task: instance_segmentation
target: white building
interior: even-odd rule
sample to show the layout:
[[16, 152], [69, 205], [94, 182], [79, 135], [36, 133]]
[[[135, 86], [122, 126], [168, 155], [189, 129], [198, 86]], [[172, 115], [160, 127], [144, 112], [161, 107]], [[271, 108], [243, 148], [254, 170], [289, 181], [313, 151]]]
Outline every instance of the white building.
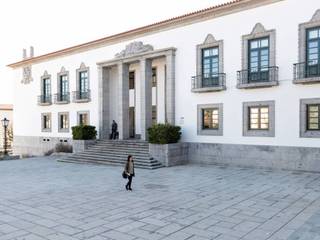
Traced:
[[100, 138], [108, 138], [112, 119], [117, 120], [121, 139], [132, 137], [146, 139], [146, 129], [154, 122], [168, 122], [182, 127], [182, 142], [189, 143], [189, 161], [212, 163], [218, 162], [260, 166], [310, 170], [320, 170], [320, 122], [320, 9], [320, 0], [239, 0], [224, 4], [90, 42], [40, 56], [33, 56], [33, 48], [29, 58], [25, 52], [23, 60], [9, 65], [13, 68], [15, 85], [14, 118], [14, 142], [16, 154], [43, 154], [57, 142], [71, 139], [71, 127], [83, 120], [97, 127]]

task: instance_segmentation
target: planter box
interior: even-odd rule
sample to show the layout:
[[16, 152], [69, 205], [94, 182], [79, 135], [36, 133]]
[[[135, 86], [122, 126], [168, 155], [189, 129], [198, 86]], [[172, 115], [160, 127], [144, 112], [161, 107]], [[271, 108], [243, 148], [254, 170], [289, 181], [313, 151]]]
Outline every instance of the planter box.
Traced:
[[73, 153], [77, 153], [84, 152], [87, 148], [88, 150], [88, 147], [93, 145], [98, 141], [94, 140], [73, 140]]
[[165, 166], [167, 167], [186, 164], [188, 163], [188, 143], [177, 143], [173, 144], [149, 144], [149, 152], [150, 156], [161, 163]]

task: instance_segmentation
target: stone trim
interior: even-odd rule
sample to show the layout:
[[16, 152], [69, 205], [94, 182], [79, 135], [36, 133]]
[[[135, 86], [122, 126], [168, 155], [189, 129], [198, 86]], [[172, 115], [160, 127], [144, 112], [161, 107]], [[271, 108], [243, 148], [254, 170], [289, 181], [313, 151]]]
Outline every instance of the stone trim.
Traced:
[[311, 98], [309, 99], [300, 99], [300, 138], [320, 138], [320, 131], [313, 131], [307, 130], [307, 105], [312, 104], [320, 104], [320, 98]]
[[[271, 67], [275, 67], [276, 65], [276, 30], [274, 29], [270, 30], [266, 30], [264, 26], [260, 23], [257, 23], [250, 34], [242, 36], [242, 55], [241, 59], [242, 65], [242, 70], [248, 70], [249, 62], [248, 56], [249, 54], [249, 49], [248, 45], [250, 40], [258, 39], [260, 38], [269, 37], [269, 66]], [[241, 89], [242, 88], [253, 88], [266, 87], [270, 87], [278, 85], [278, 77], [276, 74], [276, 80], [270, 83], [270, 82], [255, 83], [243, 84], [239, 82], [237, 84], [237, 88]]]
[[90, 111], [89, 110], [87, 111], [78, 111], [77, 114], [77, 125], [80, 125], [80, 114], [87, 114], [88, 118], [88, 125], [90, 125]]
[[[70, 121], [69, 112], [59, 112], [58, 115], [58, 132], [63, 133], [68, 133], [70, 128]], [[66, 115], [68, 120], [68, 128], [60, 128], [60, 122], [61, 124], [60, 120], [60, 116], [62, 115]]]
[[[244, 102], [243, 105], [243, 136], [254, 137], [275, 137], [275, 101], [257, 101], [255, 102]], [[248, 112], [249, 107], [260, 107], [263, 106], [268, 106], [269, 108], [269, 129], [267, 130], [250, 130], [249, 127], [249, 110]]]
[[[41, 113], [41, 132], [51, 132], [52, 130], [52, 117], [51, 113]], [[49, 116], [50, 122], [50, 128], [46, 128], [45, 130], [44, 126], [44, 116]]]
[[217, 47], [219, 50], [219, 73], [223, 73], [224, 71], [224, 44], [223, 40], [216, 40], [212, 34], [208, 34], [205, 40], [202, 44], [198, 44], [196, 47], [197, 57], [197, 68], [196, 70], [197, 76], [202, 75], [202, 50], [205, 49], [209, 48], [213, 48]]
[[[313, 16], [309, 22], [307, 22], [299, 24], [298, 49], [298, 57], [299, 63], [305, 63], [306, 61], [306, 40], [307, 36], [306, 33], [308, 29], [316, 27], [320, 27], [320, 9], [318, 9]], [[312, 78], [307, 78], [297, 79], [293, 81], [293, 83], [298, 84], [320, 83], [320, 77], [310, 77]]]
[[[220, 104], [201, 104], [197, 105], [197, 134], [199, 135], [218, 136], [223, 136], [223, 103], [218, 103]], [[206, 109], [210, 109], [212, 108], [217, 108], [219, 113], [218, 119], [219, 123], [219, 128], [217, 129], [209, 129], [211, 130], [203, 129], [202, 126], [202, 110]]]

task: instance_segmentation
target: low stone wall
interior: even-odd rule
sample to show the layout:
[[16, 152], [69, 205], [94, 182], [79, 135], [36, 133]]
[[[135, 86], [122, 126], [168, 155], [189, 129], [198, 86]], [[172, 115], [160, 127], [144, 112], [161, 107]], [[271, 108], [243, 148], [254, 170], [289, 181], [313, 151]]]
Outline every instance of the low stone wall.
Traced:
[[42, 156], [46, 154], [55, 149], [56, 144], [61, 143], [68, 144], [72, 144], [72, 139], [70, 138], [47, 137], [33, 136], [14, 136], [13, 147], [13, 153], [14, 155], [25, 156]]
[[188, 143], [177, 143], [173, 144], [149, 144], [149, 154], [156, 160], [160, 162], [165, 166], [167, 167], [186, 164], [188, 163]]
[[73, 153], [79, 153], [85, 151], [89, 146], [93, 145], [98, 141], [94, 140], [73, 140]]
[[298, 147], [273, 146], [226, 144], [195, 143], [189, 143], [188, 159], [190, 163], [201, 164], [226, 164], [236, 166], [253, 167], [273, 169], [279, 169], [288, 170], [320, 172], [320, 148]]

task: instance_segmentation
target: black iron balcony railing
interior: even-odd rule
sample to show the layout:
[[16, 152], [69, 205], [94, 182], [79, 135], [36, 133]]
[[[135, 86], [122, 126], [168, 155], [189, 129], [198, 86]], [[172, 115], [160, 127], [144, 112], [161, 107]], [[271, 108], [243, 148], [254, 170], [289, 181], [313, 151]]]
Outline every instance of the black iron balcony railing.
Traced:
[[269, 67], [260, 69], [256, 69], [256, 71], [253, 71], [253, 69], [238, 71], [237, 73], [238, 79], [238, 83], [239, 85], [250, 84], [274, 82], [278, 82], [278, 67], [276, 66], [272, 66], [274, 67]]
[[64, 103], [69, 103], [70, 101], [70, 93], [68, 92], [66, 93], [58, 93], [54, 95], [54, 102], [55, 104]]
[[91, 99], [91, 95], [90, 90], [85, 90], [87, 91], [77, 91], [73, 92], [73, 101], [76, 102], [81, 102], [90, 101]]
[[304, 79], [309, 78], [313, 78], [320, 77], [320, 64], [319, 64], [298, 63], [294, 64], [294, 80]]
[[52, 104], [52, 96], [50, 95], [42, 95], [38, 96], [38, 104], [41, 105], [47, 105]]
[[221, 88], [225, 87], [225, 83], [226, 75], [225, 73], [217, 73], [219, 74], [205, 75], [201, 75], [193, 76], [192, 79], [192, 88], [193, 90], [197, 89], [206, 88]]

